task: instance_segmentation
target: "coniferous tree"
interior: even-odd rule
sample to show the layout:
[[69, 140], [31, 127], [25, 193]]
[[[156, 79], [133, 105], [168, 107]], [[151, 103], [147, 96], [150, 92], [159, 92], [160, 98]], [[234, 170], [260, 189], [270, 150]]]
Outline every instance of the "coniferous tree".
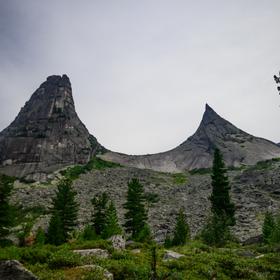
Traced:
[[144, 189], [142, 184], [140, 184], [139, 180], [135, 178], [132, 179], [132, 180], [128, 182], [128, 186], [127, 199], [126, 203], [124, 204], [124, 208], [128, 211], [125, 213], [125, 217], [126, 221], [124, 225], [127, 231], [131, 233], [132, 234], [132, 238], [137, 238], [143, 228], [147, 227], [147, 210], [146, 212], [144, 201], [145, 203], [144, 193]]
[[275, 227], [275, 223], [274, 218], [271, 212], [266, 212], [262, 229], [263, 240], [265, 243], [269, 243], [272, 235], [272, 233]]
[[0, 239], [4, 238], [9, 232], [9, 228], [13, 223], [14, 218], [13, 215], [11, 206], [9, 203], [9, 199], [13, 186], [14, 179], [8, 176], [4, 175], [0, 175]]
[[38, 245], [44, 245], [46, 241], [46, 236], [44, 230], [40, 227], [39, 227], [36, 234], [35, 240], [35, 244]]
[[211, 205], [211, 209], [212, 213], [224, 219], [226, 225], [232, 226], [235, 225], [235, 216], [234, 218], [235, 210], [235, 206], [231, 201], [229, 192], [230, 188], [227, 173], [223, 159], [219, 149], [215, 149], [211, 179], [212, 177], [212, 193], [210, 197]]
[[176, 223], [175, 227], [174, 236], [172, 241], [172, 245], [176, 246], [180, 245], [184, 245], [189, 237], [190, 232], [189, 231], [189, 227], [186, 221], [185, 215], [183, 209], [181, 208], [178, 214]]
[[104, 227], [102, 231], [102, 237], [104, 238], [108, 238], [114, 235], [121, 234], [122, 232], [122, 230], [119, 224], [117, 213], [117, 211], [113, 202], [111, 201], [108, 207], [105, 212], [105, 223]]
[[94, 208], [94, 210], [92, 218], [92, 225], [94, 230], [97, 235], [101, 235], [105, 227], [106, 217], [106, 212], [108, 205], [109, 199], [108, 195], [104, 192], [104, 193], [96, 195], [91, 201]]
[[[49, 240], [55, 240], [55, 235], [58, 234], [57, 238], [60, 244], [68, 240], [69, 234], [75, 227], [77, 223], [78, 205], [75, 200], [76, 192], [72, 188], [72, 181], [69, 179], [62, 179], [58, 185], [58, 189], [56, 193], [56, 196], [53, 200], [52, 205], [53, 203], [52, 215], [48, 232], [48, 239], [50, 243], [58, 243], [56, 242], [52, 242]], [[61, 238], [60, 229], [63, 234], [63, 238]], [[61, 227], [61, 229], [55, 228], [57, 227]]]
[[66, 238], [65, 234], [63, 230], [63, 226], [60, 215], [58, 211], [53, 211], [51, 219], [49, 225], [47, 236], [47, 242], [49, 243], [57, 246], [62, 244], [66, 242]]
[[212, 215], [209, 220], [207, 224], [202, 231], [201, 235], [204, 241], [209, 244], [214, 245], [223, 245], [230, 237], [230, 232], [229, 227], [235, 225], [235, 206], [231, 201], [229, 191], [230, 191], [230, 187], [225, 166], [222, 155], [218, 149], [215, 149], [214, 156], [211, 179], [212, 177], [212, 193], [210, 197], [211, 205], [211, 209]]
[[275, 224], [271, 233], [271, 235], [269, 239], [269, 242], [273, 244], [280, 244], [280, 214], [278, 214], [275, 219]]

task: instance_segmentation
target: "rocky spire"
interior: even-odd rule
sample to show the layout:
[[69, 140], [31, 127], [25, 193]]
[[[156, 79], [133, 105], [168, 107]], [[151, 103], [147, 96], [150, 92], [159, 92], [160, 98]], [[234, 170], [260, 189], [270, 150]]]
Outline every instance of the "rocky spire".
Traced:
[[121, 164], [142, 168], [147, 168], [167, 172], [178, 172], [195, 169], [204, 168], [209, 168], [212, 166], [213, 156], [215, 148], [219, 148], [223, 154], [225, 162], [229, 166], [251, 165], [259, 161], [269, 159], [280, 156], [280, 149], [276, 144], [264, 139], [252, 136], [238, 128], [231, 123], [220, 116], [206, 103], [205, 111], [203, 115], [201, 123], [195, 133], [179, 146], [169, 151], [157, 154], [138, 156], [132, 156], [109, 152], [105, 153], [102, 157], [103, 159], [117, 162]]
[[51, 172], [65, 166], [73, 164], [84, 164], [96, 153], [103, 149], [97, 141], [95, 137], [91, 136], [86, 128], [77, 115], [75, 108], [70, 80], [66, 75], [61, 76], [55, 75], [47, 78], [33, 94], [30, 99], [24, 106], [14, 121], [5, 129], [0, 134], [0, 160], [1, 166], [0, 170], [6, 174], [20, 177], [27, 176], [37, 179], [41, 179]]

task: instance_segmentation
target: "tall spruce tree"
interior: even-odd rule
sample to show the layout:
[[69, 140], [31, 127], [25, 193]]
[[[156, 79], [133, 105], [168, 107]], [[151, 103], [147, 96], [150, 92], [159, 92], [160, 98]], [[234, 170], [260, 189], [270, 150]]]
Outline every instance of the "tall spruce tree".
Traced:
[[102, 237], [106, 239], [107, 238], [109, 238], [114, 235], [121, 234], [122, 232], [122, 230], [119, 224], [117, 213], [117, 211], [113, 202], [111, 201], [105, 213], [105, 223], [104, 227], [102, 231]]
[[212, 193], [210, 197], [211, 205], [211, 209], [212, 213], [218, 217], [223, 218], [226, 225], [231, 226], [235, 225], [235, 206], [231, 201], [229, 192], [230, 188], [229, 182], [227, 174], [227, 170], [224, 163], [222, 155], [219, 149], [215, 149], [214, 156], [211, 179], [212, 177]]
[[13, 224], [13, 220], [14, 220], [12, 208], [10, 204], [9, 203], [9, 199], [13, 186], [14, 179], [8, 176], [4, 175], [0, 175], [0, 239], [5, 238], [5, 237], [9, 232], [9, 227]]
[[211, 205], [211, 209], [212, 215], [209, 220], [207, 224], [202, 231], [201, 235], [204, 241], [209, 244], [219, 246], [223, 245], [230, 237], [230, 232], [229, 227], [235, 225], [235, 206], [231, 201], [229, 191], [230, 191], [230, 187], [226, 169], [225, 166], [222, 155], [218, 149], [215, 149], [214, 156], [211, 179], [212, 177], [212, 193], [210, 197]]
[[66, 242], [66, 236], [64, 232], [62, 223], [61, 218], [59, 212], [54, 210], [49, 224], [47, 236], [47, 243], [52, 244], [57, 246], [62, 244]]
[[[61, 180], [58, 185], [58, 189], [54, 198], [52, 202], [53, 207], [52, 210], [52, 215], [49, 227], [48, 234], [48, 238], [49, 242], [57, 245], [67, 241], [69, 237], [69, 233], [74, 229], [77, 224], [78, 205], [75, 200], [76, 192], [72, 188], [72, 181], [66, 178]], [[57, 238], [58, 242], [52, 242]], [[62, 231], [63, 238], [60, 236]]]
[[186, 219], [183, 208], [181, 208], [178, 214], [174, 232], [174, 236], [172, 241], [172, 245], [176, 246], [180, 245], [184, 245], [189, 237], [190, 231], [189, 232], [189, 227], [186, 221]]
[[132, 234], [132, 238], [137, 239], [138, 235], [141, 233], [142, 229], [147, 228], [147, 212], [145, 208], [144, 186], [140, 184], [139, 179], [134, 178], [128, 182], [128, 186], [127, 199], [124, 207], [127, 211], [125, 214], [125, 218], [126, 222], [125, 222], [124, 226], [128, 232]]
[[263, 241], [266, 243], [269, 243], [274, 229], [275, 229], [275, 223], [274, 218], [271, 212], [266, 212], [265, 215], [264, 221], [263, 225], [262, 230]]
[[275, 224], [271, 233], [271, 235], [269, 239], [269, 242], [272, 244], [280, 244], [280, 213], [277, 215], [276, 216], [274, 220]]
[[94, 230], [97, 235], [101, 235], [104, 230], [105, 226], [106, 218], [106, 212], [108, 207], [109, 199], [108, 195], [104, 192], [105, 193], [97, 194], [91, 201], [92, 204], [94, 209], [93, 208], [92, 222], [92, 226]]

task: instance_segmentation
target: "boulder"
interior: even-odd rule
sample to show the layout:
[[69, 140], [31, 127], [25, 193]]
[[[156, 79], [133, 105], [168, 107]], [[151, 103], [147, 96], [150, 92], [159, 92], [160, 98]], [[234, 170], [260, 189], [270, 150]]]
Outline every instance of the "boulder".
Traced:
[[115, 250], [124, 250], [125, 248], [126, 243], [125, 238], [121, 235], [115, 235], [111, 237], [108, 240], [112, 242], [112, 245]]
[[106, 250], [97, 248], [95, 249], [85, 249], [77, 250], [73, 250], [73, 252], [82, 256], [93, 256], [97, 258], [108, 258], [109, 256], [109, 252]]
[[163, 258], [164, 261], [172, 260], [177, 259], [181, 259], [179, 258], [183, 257], [185, 256], [181, 254], [170, 250], [166, 250]]
[[3, 280], [37, 280], [39, 279], [35, 276], [29, 271], [23, 267], [21, 263], [16, 260], [7, 260], [5, 261], [0, 261], [0, 279]]

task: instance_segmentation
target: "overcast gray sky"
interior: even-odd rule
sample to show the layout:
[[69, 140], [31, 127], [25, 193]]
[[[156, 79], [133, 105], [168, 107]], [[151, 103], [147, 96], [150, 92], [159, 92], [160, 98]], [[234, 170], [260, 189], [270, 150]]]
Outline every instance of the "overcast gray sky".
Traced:
[[200, 122], [206, 102], [222, 116], [240, 128], [254, 135], [280, 142], [279, 118], [280, 112], [280, 100], [272, 76], [280, 70], [280, 16], [280, 0], [195, 0], [191, 1], [185, 0], [106, 0], [72, 0], [0, 0], [0, 130], [6, 127], [15, 117], [20, 109], [39, 85], [51, 74], [67, 74], [71, 80], [77, 112], [91, 133], [97, 137], [99, 142], [111, 150], [133, 154], [153, 153], [167, 150], [176, 146], [194, 133]]

